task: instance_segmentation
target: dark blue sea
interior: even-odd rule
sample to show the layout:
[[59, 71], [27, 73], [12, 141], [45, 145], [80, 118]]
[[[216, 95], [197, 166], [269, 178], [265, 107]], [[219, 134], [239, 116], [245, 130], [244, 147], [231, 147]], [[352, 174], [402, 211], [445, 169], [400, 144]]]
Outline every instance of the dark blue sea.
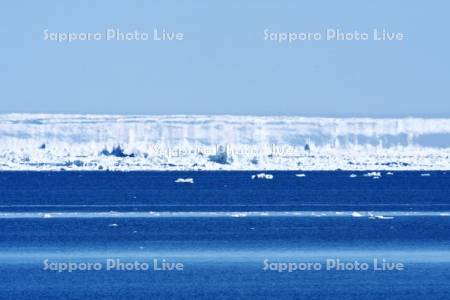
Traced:
[[[273, 179], [251, 179], [256, 172], [228, 172], [0, 172], [0, 299], [450, 299], [450, 172], [381, 172], [381, 177], [363, 176], [368, 172], [303, 172], [303, 177], [294, 176], [300, 172], [265, 172], [273, 175]], [[178, 178], [192, 178], [193, 183], [175, 183]]]

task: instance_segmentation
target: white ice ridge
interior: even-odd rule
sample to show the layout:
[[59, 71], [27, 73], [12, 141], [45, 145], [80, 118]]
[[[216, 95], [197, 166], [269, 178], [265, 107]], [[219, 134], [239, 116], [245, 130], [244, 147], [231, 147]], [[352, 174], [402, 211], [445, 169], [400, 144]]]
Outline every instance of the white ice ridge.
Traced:
[[[158, 212], [154, 211], [130, 212], [100, 212], [77, 211], [73, 212], [0, 212], [0, 219], [19, 219], [54, 218], [54, 219], [69, 218], [112, 218], [116, 219], [125, 218], [215, 218], [261, 218], [274, 217], [309, 218], [346, 218], [350, 217], [357, 218], [382, 219], [392, 219], [396, 217], [443, 217], [448, 218], [450, 215], [449, 211], [442, 212], [430, 211], [341, 211], [164, 211]], [[118, 227], [118, 223], [114, 223], [107, 225], [110, 227]]]
[[450, 170], [450, 119], [412, 118], [393, 119], [353, 118], [327, 118], [268, 116], [237, 116], [223, 115], [217, 116], [171, 115], [149, 116], [93, 115], [8, 114], [0, 115], [0, 170], [337, 170]]

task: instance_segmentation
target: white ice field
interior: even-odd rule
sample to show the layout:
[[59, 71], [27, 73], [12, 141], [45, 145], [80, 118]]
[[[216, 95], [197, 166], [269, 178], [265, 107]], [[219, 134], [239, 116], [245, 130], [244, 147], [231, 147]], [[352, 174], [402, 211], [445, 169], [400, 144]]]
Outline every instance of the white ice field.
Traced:
[[287, 117], [281, 116], [197, 116], [169, 115], [147, 116], [95, 115], [0, 114], [0, 170], [338, 170], [450, 170], [450, 119], [404, 118], [400, 119]]

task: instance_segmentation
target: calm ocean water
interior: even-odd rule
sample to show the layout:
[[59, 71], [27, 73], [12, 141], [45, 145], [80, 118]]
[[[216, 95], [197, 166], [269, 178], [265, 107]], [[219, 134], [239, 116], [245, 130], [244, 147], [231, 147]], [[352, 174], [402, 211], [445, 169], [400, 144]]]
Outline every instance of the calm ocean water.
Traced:
[[[120, 298], [235, 299], [244, 298], [267, 299], [450, 299], [450, 174], [440, 172], [395, 172], [392, 176], [383, 171], [380, 179], [362, 175], [368, 172], [305, 172], [306, 177], [297, 177], [295, 172], [271, 172], [273, 179], [251, 180], [252, 172], [0, 172], [0, 299], [101, 299]], [[175, 183], [176, 178], [192, 178], [194, 183]]]

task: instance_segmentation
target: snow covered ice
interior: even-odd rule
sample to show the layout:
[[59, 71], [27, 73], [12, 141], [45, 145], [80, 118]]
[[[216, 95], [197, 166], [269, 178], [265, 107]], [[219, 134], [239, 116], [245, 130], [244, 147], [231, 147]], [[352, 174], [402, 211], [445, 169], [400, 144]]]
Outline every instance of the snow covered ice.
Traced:
[[144, 116], [91, 115], [0, 114], [0, 170], [338, 170], [425, 170], [450, 170], [450, 119], [431, 119], [413, 118], [391, 119], [353, 118], [329, 118], [237, 116], [188, 116], [178, 115]]

